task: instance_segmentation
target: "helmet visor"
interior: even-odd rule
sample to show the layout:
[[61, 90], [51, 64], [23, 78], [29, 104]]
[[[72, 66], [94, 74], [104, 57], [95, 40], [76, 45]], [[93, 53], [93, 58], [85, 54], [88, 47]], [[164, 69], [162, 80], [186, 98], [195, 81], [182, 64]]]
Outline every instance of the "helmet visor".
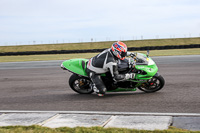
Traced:
[[127, 52], [123, 52], [122, 50], [121, 55], [122, 58], [126, 56], [127, 54]]

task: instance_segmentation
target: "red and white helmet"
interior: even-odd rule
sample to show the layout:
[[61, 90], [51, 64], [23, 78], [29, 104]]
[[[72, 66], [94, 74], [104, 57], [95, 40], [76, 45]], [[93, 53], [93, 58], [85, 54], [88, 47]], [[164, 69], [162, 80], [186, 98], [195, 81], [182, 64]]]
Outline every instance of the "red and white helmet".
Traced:
[[113, 43], [111, 47], [112, 51], [115, 56], [121, 60], [124, 60], [126, 55], [127, 55], [127, 47], [125, 43], [119, 41], [114, 43]]

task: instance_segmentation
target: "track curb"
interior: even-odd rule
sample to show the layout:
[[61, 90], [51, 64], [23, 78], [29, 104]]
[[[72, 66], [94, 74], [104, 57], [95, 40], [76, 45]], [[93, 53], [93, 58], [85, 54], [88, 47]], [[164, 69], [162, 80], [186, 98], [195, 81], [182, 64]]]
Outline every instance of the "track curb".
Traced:
[[92, 114], [103, 115], [141, 115], [146, 116], [144, 115], [153, 116], [187, 116], [185, 117], [189, 116], [191, 117], [193, 116], [200, 117], [200, 113], [163, 113], [147, 112], [110, 112], [94, 111], [32, 111], [16, 110], [0, 110], [0, 113], [50, 113], [67, 114], [87, 114], [94, 115]]
[[34, 111], [12, 110], [0, 110], [0, 126], [13, 126], [20, 125], [24, 126], [37, 125], [53, 128], [64, 127], [75, 127], [79, 126], [86, 127], [98, 126], [108, 128], [106, 127], [126, 128], [142, 130], [164, 130], [169, 128], [169, 126], [176, 126], [174, 127], [195, 131], [200, 131], [200, 113], [164, 113], [132, 112], [110, 112], [88, 111]]

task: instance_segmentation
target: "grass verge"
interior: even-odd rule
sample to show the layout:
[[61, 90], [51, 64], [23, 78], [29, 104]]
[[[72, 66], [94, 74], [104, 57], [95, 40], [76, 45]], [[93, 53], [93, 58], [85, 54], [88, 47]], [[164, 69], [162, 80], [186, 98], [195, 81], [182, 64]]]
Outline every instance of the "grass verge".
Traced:
[[3, 133], [200, 133], [200, 131], [191, 131], [180, 129], [173, 127], [171, 127], [167, 130], [154, 130], [156, 131], [140, 130], [131, 129], [121, 128], [112, 128], [94, 127], [87, 127], [89, 128], [84, 127], [68, 128], [69, 127], [55, 128], [50, 128], [38, 126], [9, 126], [5, 127], [0, 127], [0, 132]]
[[[90, 58], [98, 54], [99, 53], [82, 53], [78, 54], [60, 54], [42, 55], [33, 55], [15, 56], [0, 56], [0, 62], [14, 62], [31, 61], [35, 61], [52, 60], [64, 60], [76, 58]], [[150, 51], [150, 56], [165, 56], [182, 55], [200, 55], [200, 48], [196, 48], [192, 49], [182, 49], [164, 50], [154, 50]], [[138, 51], [136, 52], [146, 53], [146, 51]]]
[[[0, 46], [0, 53], [11, 52], [15, 52], [34, 51], [43, 51], [62, 50], [75, 50], [94, 49], [102, 49], [110, 47], [116, 41], [109, 41], [107, 42], [96, 42], [78, 43], [72, 43], [54, 44], [47, 44], [33, 45], [29, 45], [11, 46]], [[122, 41], [129, 47], [136, 47], [153, 46], [157, 46], [176, 45], [183, 45], [196, 44], [200, 44], [200, 38], [198, 37], [196, 38], [182, 38], [164, 39], [156, 39], [140, 40], [136, 40]]]

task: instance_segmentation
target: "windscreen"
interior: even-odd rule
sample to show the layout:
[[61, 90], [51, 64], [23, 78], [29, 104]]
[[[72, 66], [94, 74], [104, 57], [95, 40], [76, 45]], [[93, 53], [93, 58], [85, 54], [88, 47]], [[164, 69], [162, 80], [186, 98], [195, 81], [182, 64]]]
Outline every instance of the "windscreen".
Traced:
[[136, 64], [141, 65], [148, 65], [147, 57], [142, 54], [138, 53], [137, 56], [137, 60]]

